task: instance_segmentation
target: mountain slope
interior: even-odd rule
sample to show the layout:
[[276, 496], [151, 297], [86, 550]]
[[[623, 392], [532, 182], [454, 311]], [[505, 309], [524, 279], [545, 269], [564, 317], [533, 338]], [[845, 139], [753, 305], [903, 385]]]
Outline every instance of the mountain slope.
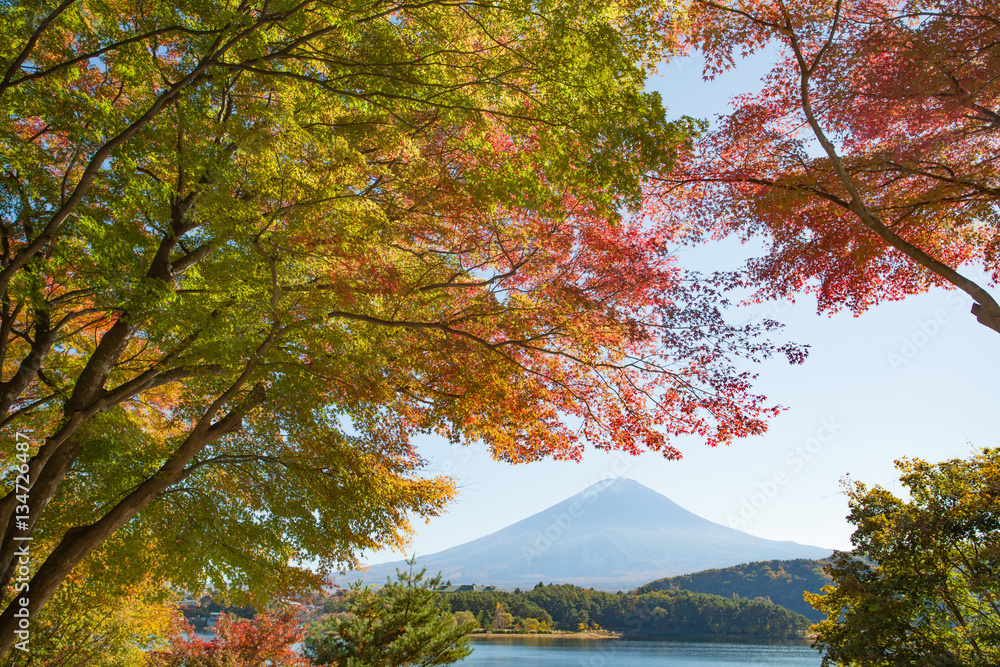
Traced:
[[[818, 558], [830, 555], [830, 550], [787, 542], [767, 540], [716, 524], [689, 512], [662, 495], [632, 480], [620, 478], [599, 482], [567, 500], [485, 537], [418, 559], [418, 565], [455, 582], [492, 584], [502, 587], [529, 586], [541, 581], [565, 583], [615, 590], [631, 588], [658, 578], [753, 561], [780, 558]], [[377, 584], [405, 565], [403, 561], [372, 566], [368, 571], [345, 576]]]

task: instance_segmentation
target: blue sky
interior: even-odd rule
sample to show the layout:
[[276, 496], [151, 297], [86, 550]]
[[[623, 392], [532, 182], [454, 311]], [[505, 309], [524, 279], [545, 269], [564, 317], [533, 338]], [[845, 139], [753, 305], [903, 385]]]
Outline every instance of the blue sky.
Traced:
[[[667, 462], [657, 455], [629, 456], [588, 450], [582, 463], [544, 462], [516, 466], [494, 462], [482, 447], [456, 448], [434, 438], [420, 440], [420, 451], [430, 462], [427, 472], [450, 474], [460, 482], [460, 496], [445, 516], [415, 527], [417, 532], [407, 553], [428, 554], [486, 535], [558, 502], [605, 477], [630, 476], [702, 517], [766, 538], [847, 549], [852, 528], [846, 521], [847, 505], [839, 482], [844, 476], [899, 492], [893, 460], [906, 456], [937, 460], [967, 456], [977, 447], [998, 445], [997, 379], [1000, 375], [1000, 336], [977, 323], [969, 311], [971, 300], [958, 293], [939, 290], [902, 301], [883, 304], [856, 318], [849, 313], [817, 315], [813, 299], [768, 304], [740, 313], [740, 317], [769, 316], [786, 324], [783, 337], [812, 346], [808, 360], [798, 367], [777, 359], [757, 367], [759, 392], [787, 408], [764, 435], [713, 450], [693, 437], [678, 441], [685, 459]], [[731, 96], [756, 88], [770, 61], [766, 55], [749, 58], [733, 71], [711, 82], [702, 82], [699, 60], [688, 58], [664, 65], [651, 87], [661, 92], [672, 116], [688, 115], [707, 118], [726, 111]], [[682, 264], [704, 270], [734, 268], [757, 250], [732, 240], [682, 252]], [[369, 558], [372, 563], [398, 559], [398, 554], [381, 552]]]

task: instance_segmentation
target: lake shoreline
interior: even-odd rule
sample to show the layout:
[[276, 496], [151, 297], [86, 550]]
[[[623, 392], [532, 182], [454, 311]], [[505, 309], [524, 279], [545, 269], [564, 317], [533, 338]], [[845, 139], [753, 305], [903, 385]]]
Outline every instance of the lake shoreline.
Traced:
[[608, 631], [584, 631], [580, 632], [562, 631], [537, 632], [533, 633], [529, 632], [488, 632], [475, 632], [469, 635], [470, 639], [475, 639], [480, 638], [487, 639], [510, 638], [536, 638], [541, 637], [560, 638], [585, 639], [589, 640], [594, 639], [620, 639], [624, 636], [620, 633]]
[[473, 640], [480, 638], [487, 640], [504, 639], [535, 639], [542, 638], [592, 640], [630, 640], [642, 642], [649, 641], [681, 642], [690, 641], [701, 643], [735, 643], [755, 645], [759, 644], [794, 645], [808, 645], [815, 640], [815, 636], [773, 636], [763, 635], [759, 636], [716, 634], [637, 635], [611, 631], [601, 630], [576, 632], [570, 631], [528, 632], [474, 632], [468, 636]]

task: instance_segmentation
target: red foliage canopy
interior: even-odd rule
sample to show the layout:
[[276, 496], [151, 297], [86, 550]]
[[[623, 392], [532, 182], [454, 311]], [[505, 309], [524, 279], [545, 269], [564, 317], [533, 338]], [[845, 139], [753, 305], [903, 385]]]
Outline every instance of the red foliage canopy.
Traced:
[[847, 307], [857, 313], [883, 300], [900, 299], [938, 285], [962, 289], [977, 302], [973, 309], [980, 322], [1000, 332], [1000, 308], [985, 288], [959, 271], [965, 267], [986, 272], [989, 284], [998, 280], [997, 186], [1000, 86], [1000, 18], [995, 3], [973, 0], [898, 3], [884, 0], [826, 1], [821, 0], [693, 2], [686, 34], [688, 44], [705, 52], [708, 78], [735, 65], [735, 55], [777, 45], [781, 55], [759, 93], [736, 98], [735, 107], [676, 169], [653, 182], [648, 211], [696, 239], [733, 234], [765, 236], [770, 241], [770, 253], [748, 264], [748, 274], [761, 298], [789, 296], [797, 292], [816, 293], [820, 311]]
[[209, 641], [195, 634], [194, 628], [183, 617], [179, 617], [169, 638], [169, 647], [150, 652], [150, 663], [154, 667], [261, 667], [268, 665], [275, 667], [310, 667], [311, 662], [303, 657], [293, 646], [302, 641], [304, 631], [293, 614], [285, 612], [272, 614], [259, 614], [253, 619], [241, 619], [223, 615], [215, 629], [216, 637]]

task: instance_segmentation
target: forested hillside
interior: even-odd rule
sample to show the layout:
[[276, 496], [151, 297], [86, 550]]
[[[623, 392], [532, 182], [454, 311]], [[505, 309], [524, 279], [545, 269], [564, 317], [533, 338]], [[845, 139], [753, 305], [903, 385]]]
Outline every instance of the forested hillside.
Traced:
[[628, 593], [610, 593], [585, 589], [568, 584], [550, 585], [539, 584], [531, 591], [513, 593], [500, 591], [457, 593], [443, 596], [453, 612], [465, 611], [472, 613], [482, 628], [493, 628], [499, 604], [501, 615], [509, 614], [506, 620], [510, 627], [576, 630], [594, 626], [619, 631], [632, 636], [698, 635], [730, 635], [784, 637], [801, 635], [809, 626], [808, 618], [766, 601], [747, 599], [736, 599], [686, 591], [654, 591], [639, 595]]
[[774, 560], [748, 563], [726, 568], [706, 570], [687, 575], [665, 578], [648, 583], [635, 591], [640, 594], [664, 590], [684, 590], [723, 596], [729, 598], [735, 596], [752, 599], [765, 598], [776, 604], [804, 615], [815, 622], [825, 617], [803, 600], [803, 591], [819, 593], [822, 587], [832, 582], [831, 577], [822, 570], [828, 560], [795, 559], [791, 560]]

